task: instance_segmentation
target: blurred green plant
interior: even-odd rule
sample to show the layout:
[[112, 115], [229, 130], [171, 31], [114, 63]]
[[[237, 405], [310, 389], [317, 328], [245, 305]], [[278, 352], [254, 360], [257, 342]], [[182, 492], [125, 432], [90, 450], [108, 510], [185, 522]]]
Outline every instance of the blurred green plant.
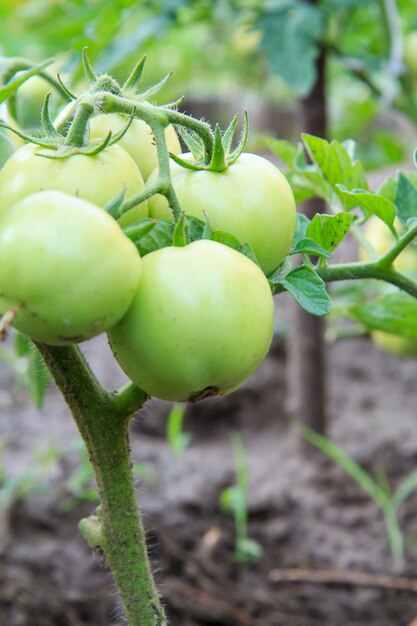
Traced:
[[235, 432], [231, 437], [231, 441], [234, 457], [236, 476], [236, 483], [226, 488], [220, 493], [219, 500], [222, 511], [232, 515], [234, 519], [235, 535], [235, 543], [234, 560], [238, 563], [242, 565], [246, 564], [261, 557], [263, 553], [262, 547], [259, 543], [248, 536], [248, 466], [245, 449], [241, 436]]
[[186, 406], [185, 404], [175, 404], [170, 411], [167, 419], [166, 434], [166, 438], [175, 461], [175, 463], [179, 463], [183, 455], [191, 440], [191, 434], [183, 431], [183, 422], [185, 414]]
[[398, 486], [393, 492], [387, 475], [383, 468], [379, 467], [375, 478], [360, 466], [356, 461], [330, 440], [306, 427], [302, 427], [302, 434], [305, 439], [339, 465], [367, 494], [380, 509], [383, 515], [389, 544], [395, 569], [402, 570], [405, 565], [405, 557], [404, 536], [399, 526], [398, 511], [400, 506], [417, 488], [417, 469], [410, 473]]

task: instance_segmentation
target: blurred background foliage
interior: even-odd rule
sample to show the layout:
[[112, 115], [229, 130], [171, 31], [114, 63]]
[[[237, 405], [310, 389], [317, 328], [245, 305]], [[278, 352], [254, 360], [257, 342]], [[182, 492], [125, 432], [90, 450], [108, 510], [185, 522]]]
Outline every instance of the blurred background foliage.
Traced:
[[[170, 70], [174, 75], [162, 92], [163, 100], [168, 101], [186, 93], [183, 109], [198, 115], [206, 115], [224, 126], [236, 111], [248, 110], [253, 130], [271, 131], [276, 135], [296, 139], [298, 132], [295, 113], [297, 100], [307, 95], [315, 81], [315, 63], [321, 46], [327, 49], [327, 89], [331, 136], [341, 140], [352, 137], [359, 141], [359, 155], [370, 169], [401, 161], [411, 153], [410, 140], [417, 125], [417, 67], [412, 71], [404, 62], [404, 44], [408, 33], [417, 30], [417, 4], [415, 0], [321, 0], [317, 2], [301, 0], [3, 0], [0, 6], [0, 51], [5, 56], [23, 56], [38, 61], [51, 56], [56, 58], [60, 71], [76, 91], [82, 89], [81, 50], [87, 44], [90, 57], [97, 70], [110, 72], [121, 81], [138, 57], [147, 52], [148, 60], [144, 78], [144, 87], [158, 80]], [[38, 97], [37, 110], [48, 85], [36, 78], [32, 83], [32, 92], [37, 81]]]

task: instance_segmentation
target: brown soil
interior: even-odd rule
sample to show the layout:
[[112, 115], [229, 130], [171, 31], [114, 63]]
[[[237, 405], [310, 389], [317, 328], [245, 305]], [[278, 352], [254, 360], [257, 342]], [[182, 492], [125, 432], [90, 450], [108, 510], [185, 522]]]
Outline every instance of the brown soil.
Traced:
[[[394, 571], [381, 511], [343, 471], [320, 454], [305, 455], [296, 430], [284, 411], [286, 365], [283, 347], [277, 339], [268, 359], [242, 389], [226, 398], [205, 400], [187, 409], [185, 428], [192, 436], [190, 446], [176, 463], [165, 439], [165, 420], [170, 404], [152, 400], [135, 419], [131, 429], [132, 458], [153, 468], [158, 477], [157, 483], [145, 477], [138, 484], [138, 496], [143, 511], [157, 580], [168, 609], [171, 626], [366, 626], [411, 626], [417, 615], [417, 514], [417, 492], [399, 509], [400, 524], [407, 540], [405, 571]], [[124, 624], [110, 575], [102, 562], [90, 552], [76, 531], [78, 519], [94, 510], [94, 502], [69, 500], [65, 481], [75, 470], [78, 454], [67, 444], [78, 435], [59, 394], [49, 389], [43, 411], [37, 412], [25, 397], [11, 393], [12, 379], [3, 365], [0, 395], [0, 441], [4, 445], [3, 464], [7, 469], [7, 486], [13, 477], [38, 471], [34, 456], [38, 450], [59, 449], [63, 451], [23, 497], [15, 497], [0, 515], [0, 624], [6, 626], [117, 626]], [[417, 466], [416, 396], [417, 360], [402, 360], [380, 352], [365, 338], [330, 344], [328, 361], [330, 436], [369, 471], [385, 471], [393, 488]], [[234, 465], [229, 433], [239, 430], [246, 446], [250, 476], [249, 511], [249, 536], [264, 546], [262, 558], [244, 567], [233, 563], [234, 522], [219, 507], [219, 492], [234, 481]], [[108, 352], [101, 337], [85, 346], [97, 375], [108, 386], [117, 387], [124, 379]]]

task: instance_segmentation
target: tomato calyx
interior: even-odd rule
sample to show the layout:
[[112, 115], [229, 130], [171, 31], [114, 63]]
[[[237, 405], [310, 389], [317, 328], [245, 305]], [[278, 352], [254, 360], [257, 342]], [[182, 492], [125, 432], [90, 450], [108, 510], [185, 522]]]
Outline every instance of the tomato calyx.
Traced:
[[233, 139], [238, 120], [238, 115], [235, 115], [225, 132], [222, 133], [218, 124], [216, 124], [213, 143], [207, 146], [203, 139], [195, 133], [185, 128], [179, 127], [179, 132], [181, 137], [190, 151], [193, 157], [193, 161], [188, 161], [174, 154], [170, 153], [170, 158], [184, 168], [197, 171], [202, 170], [217, 172], [221, 172], [225, 170], [238, 159], [245, 148], [248, 135], [248, 120], [247, 111], [245, 114], [243, 132], [241, 137], [236, 147], [232, 148]]

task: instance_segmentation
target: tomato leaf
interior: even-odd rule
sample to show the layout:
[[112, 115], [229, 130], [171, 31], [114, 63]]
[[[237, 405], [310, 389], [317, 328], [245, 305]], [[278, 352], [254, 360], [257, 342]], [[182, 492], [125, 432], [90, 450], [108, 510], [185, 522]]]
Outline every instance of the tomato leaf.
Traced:
[[306, 95], [311, 91], [316, 79], [316, 60], [319, 54], [319, 41], [323, 33], [324, 26], [322, 12], [319, 8], [301, 0], [285, 0], [278, 4], [273, 4], [271, 9], [265, 8], [256, 24], [256, 28], [262, 32], [262, 37], [259, 48], [264, 52], [272, 71], [280, 76], [300, 95]]
[[360, 207], [367, 218], [372, 213], [384, 221], [394, 233], [393, 225], [396, 213], [396, 209], [394, 203], [388, 199], [380, 195], [367, 190], [359, 189], [348, 190], [342, 185], [336, 185], [342, 198], [347, 198], [351, 208]]
[[189, 239], [188, 243], [205, 238], [203, 237], [206, 224], [204, 221], [192, 216], [186, 215], [186, 219], [188, 226], [188, 239]]
[[380, 330], [417, 340], [417, 300], [408, 294], [396, 292], [371, 300], [359, 305], [355, 305], [351, 307], [350, 311], [355, 318], [365, 326], [372, 330]]
[[163, 220], [157, 220], [157, 221], [153, 228], [143, 236], [138, 239], [135, 243], [142, 257], [149, 253], [158, 249], [164, 248], [172, 245], [175, 224], [171, 222]]
[[[308, 153], [312, 160], [320, 169], [323, 173], [325, 177], [331, 185], [342, 185], [348, 189], [359, 188], [367, 190], [368, 186], [363, 166], [361, 162], [353, 159], [349, 151], [348, 147], [335, 140], [330, 143], [322, 138], [303, 133], [302, 138]], [[353, 207], [343, 205], [348, 210]]]
[[289, 292], [301, 307], [311, 314], [318, 316], [326, 315], [330, 312], [331, 302], [324, 282], [311, 266], [303, 264], [290, 271], [284, 278], [276, 282], [273, 287], [279, 285]]
[[407, 177], [403, 173], [399, 173], [398, 182], [394, 202], [397, 212], [398, 217], [403, 224], [406, 224], [409, 219], [412, 218], [417, 217], [417, 189]]
[[238, 239], [229, 233], [220, 230], [216, 230], [211, 233], [211, 240], [221, 243], [238, 251], [241, 245]]
[[278, 139], [274, 137], [265, 137], [264, 141], [268, 148], [285, 164], [292, 169], [295, 165], [298, 156], [300, 151], [303, 152], [303, 148], [301, 144], [297, 146], [287, 140], [282, 139]]
[[36, 347], [32, 343], [28, 359], [28, 369], [27, 373], [28, 379], [28, 389], [33, 402], [38, 409], [42, 408], [45, 394], [48, 385], [50, 381], [50, 375], [40, 354]]
[[330, 258], [330, 252], [322, 247], [312, 239], [306, 238], [299, 241], [295, 247], [289, 252], [289, 255], [293, 255], [298, 253], [303, 254], [310, 254], [316, 256], [320, 256], [326, 258]]
[[124, 233], [131, 241], [135, 243], [138, 241], [154, 228], [157, 223], [157, 220], [150, 218], [145, 218], [137, 223], [132, 225], [127, 226], [122, 229]]
[[352, 213], [341, 212], [335, 215], [316, 214], [309, 225], [306, 233], [307, 237], [313, 240], [322, 248], [330, 252], [336, 248], [345, 237], [355, 217]]

